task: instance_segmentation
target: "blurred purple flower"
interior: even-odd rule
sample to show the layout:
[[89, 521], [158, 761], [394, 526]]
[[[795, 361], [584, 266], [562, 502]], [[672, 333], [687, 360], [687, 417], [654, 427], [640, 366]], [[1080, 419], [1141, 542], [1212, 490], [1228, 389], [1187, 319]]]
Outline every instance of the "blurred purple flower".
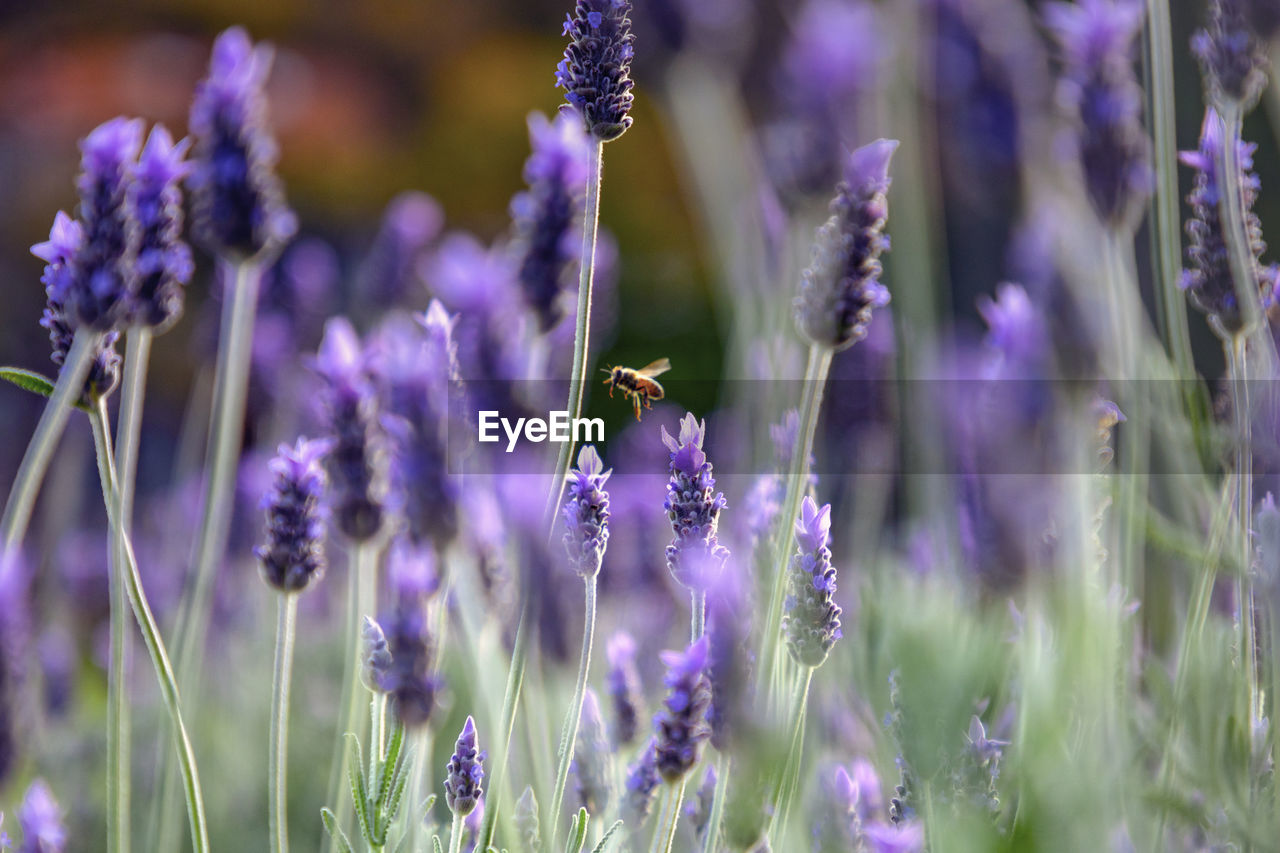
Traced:
[[262, 497], [268, 520], [266, 542], [254, 550], [260, 562], [262, 577], [271, 586], [284, 593], [300, 592], [322, 577], [326, 566], [323, 542], [325, 514], [324, 493], [326, 482], [321, 460], [333, 448], [330, 440], [308, 440], [299, 438], [293, 447], [282, 443], [269, 467], [274, 477], [272, 490]]
[[630, 15], [632, 0], [577, 0], [573, 15], [567, 15], [563, 33], [571, 39], [556, 70], [556, 86], [565, 89], [568, 103], [579, 115], [587, 131], [601, 143], [618, 138], [631, 126], [632, 118], [629, 114], [633, 99], [630, 67], [634, 54]]
[[730, 751], [741, 739], [744, 720], [750, 715], [750, 681], [753, 658], [749, 642], [750, 606], [741, 582], [720, 583], [707, 597], [706, 635], [708, 646], [706, 670], [710, 692], [710, 704], [707, 714], [711, 742], [721, 754]]
[[703, 742], [709, 737], [710, 729], [706, 719], [711, 700], [709, 683], [705, 673], [709, 640], [704, 636], [682, 651], [663, 651], [660, 658], [668, 670], [664, 682], [668, 691], [661, 709], [654, 719], [656, 737], [655, 756], [657, 770], [666, 782], [678, 782], [696, 765], [700, 757]]
[[832, 766], [823, 766], [819, 774], [820, 792], [817, 802], [817, 816], [812, 827], [813, 853], [840, 853], [858, 850], [861, 843], [861, 822], [858, 810], [860, 794], [858, 786], [843, 766], [838, 765]]
[[168, 329], [180, 316], [183, 308], [183, 290], [195, 272], [190, 248], [182, 237], [183, 217], [181, 182], [191, 167], [184, 159], [190, 143], [186, 138], [175, 144], [169, 130], [157, 124], [151, 131], [140, 155], [128, 193], [140, 231], [137, 259], [138, 284], [133, 309], [133, 321], [160, 330]]
[[447, 765], [447, 774], [444, 785], [446, 803], [453, 814], [465, 817], [474, 810], [481, 796], [484, 773], [483, 766], [486, 754], [478, 750], [476, 728], [472, 717], [468, 716], [456, 742], [454, 751]]
[[35, 779], [28, 788], [18, 814], [18, 819], [23, 835], [23, 842], [16, 853], [63, 853], [68, 842], [62, 811], [48, 787], [41, 779]]
[[441, 683], [432, 668], [436, 645], [427, 616], [427, 604], [438, 589], [439, 579], [431, 550], [402, 539], [393, 542], [388, 554], [388, 578], [394, 604], [390, 614], [379, 620], [384, 629], [391, 657], [391, 665], [383, 682], [385, 691], [391, 695], [394, 711], [407, 728], [419, 728], [427, 723], [436, 706]]
[[636, 647], [634, 639], [624, 631], [618, 631], [607, 641], [606, 654], [609, 664], [607, 686], [614, 712], [613, 740], [615, 747], [630, 744], [636, 736], [643, 705], [643, 692], [635, 662]]
[[856, 0], [808, 0], [792, 25], [791, 37], [780, 60], [782, 87], [794, 104], [806, 109], [826, 111], [844, 103], [849, 97], [874, 88], [878, 72], [891, 53], [890, 44], [874, 5]]
[[681, 419], [678, 438], [671, 436], [663, 425], [661, 432], [663, 442], [669, 450], [671, 475], [664, 505], [675, 538], [666, 550], [667, 564], [672, 576], [682, 585], [690, 589], [705, 589], [718, 578], [729, 555], [728, 550], [718, 543], [717, 532], [720, 512], [727, 504], [722, 493], [716, 492], [712, 466], [703, 450], [706, 428], [691, 412]]
[[588, 687], [584, 695], [581, 717], [572, 766], [579, 805], [593, 815], [602, 815], [612, 802], [614, 773], [610, 750], [598, 699], [594, 691]]
[[18, 551], [13, 551], [9, 557], [0, 557], [0, 789], [4, 786], [17, 765], [18, 753], [22, 740], [18, 727], [23, 716], [20, 700], [20, 691], [23, 679], [23, 661], [28, 657], [30, 646], [30, 601], [28, 595], [29, 571], [25, 560]]
[[371, 691], [379, 693], [386, 693], [393, 661], [384, 632], [379, 623], [368, 616], [364, 616], [361, 640], [361, 680], [365, 687]]
[[604, 487], [612, 471], [604, 469], [594, 445], [585, 445], [579, 452], [577, 467], [568, 473], [569, 481], [562, 513], [566, 527], [563, 540], [569, 559], [570, 568], [585, 579], [598, 576], [609, 537], [609, 497]]
[[1224, 111], [1230, 104], [1237, 104], [1245, 113], [1254, 106], [1267, 83], [1268, 62], [1265, 43], [1254, 30], [1250, 20], [1251, 7], [1261, 5], [1250, 0], [1209, 0], [1207, 26], [1192, 37], [1192, 51], [1200, 62], [1208, 101], [1214, 107]]
[[872, 823], [865, 826], [863, 831], [868, 853], [922, 853], [925, 849], [925, 835], [923, 825], [917, 821], [913, 820], [894, 825], [879, 823]]
[[651, 811], [656, 791], [662, 780], [658, 773], [656, 753], [656, 739], [651, 739], [642, 754], [627, 768], [626, 789], [620, 812], [628, 826], [639, 827]]
[[418, 266], [422, 253], [441, 232], [444, 222], [444, 214], [439, 204], [429, 195], [416, 191], [406, 191], [393, 198], [386, 209], [377, 235], [357, 274], [359, 293], [377, 307], [384, 308], [400, 304], [418, 284]]
[[789, 570], [784, 627], [788, 648], [794, 660], [802, 666], [817, 667], [823, 663], [836, 640], [842, 637], [840, 622], [841, 609], [834, 601], [837, 574], [831, 564], [830, 539], [830, 505], [818, 507], [811, 497], [805, 496], [795, 526], [798, 553], [792, 556]]

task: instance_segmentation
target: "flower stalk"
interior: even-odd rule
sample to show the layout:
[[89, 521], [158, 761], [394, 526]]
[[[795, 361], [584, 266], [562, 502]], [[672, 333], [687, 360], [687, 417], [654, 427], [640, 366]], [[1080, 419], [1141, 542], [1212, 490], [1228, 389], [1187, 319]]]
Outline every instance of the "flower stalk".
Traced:
[[270, 750], [268, 787], [270, 800], [269, 808], [270, 846], [273, 853], [288, 853], [287, 784], [287, 754], [289, 698], [296, 627], [297, 593], [283, 593], [278, 597], [277, 628], [273, 673]]
[[559, 837], [559, 817], [572, 761], [588, 674], [593, 643], [596, 613], [597, 579], [595, 574], [584, 578], [584, 619], [583, 640], [575, 688], [562, 729], [555, 784], [549, 815], [551, 826], [550, 837], [553, 850]]

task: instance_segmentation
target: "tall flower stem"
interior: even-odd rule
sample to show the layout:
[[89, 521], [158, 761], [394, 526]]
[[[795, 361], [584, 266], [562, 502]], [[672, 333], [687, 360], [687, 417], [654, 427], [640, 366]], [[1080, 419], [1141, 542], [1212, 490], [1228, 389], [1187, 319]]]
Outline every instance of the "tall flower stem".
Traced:
[[[602, 173], [603, 142], [595, 141], [591, 151], [586, 191], [583, 238], [578, 291], [573, 363], [566, 409], [570, 412], [571, 421], [581, 416], [588, 366], [590, 321], [595, 253], [597, 241]], [[577, 447], [572, 439], [560, 445], [555, 474], [545, 512], [549, 529], [554, 523], [556, 509], [560, 506], [569, 470]]]
[[118, 542], [122, 539], [118, 531], [113, 531], [113, 545], [110, 557], [109, 623], [110, 641], [110, 667], [108, 684], [107, 733], [108, 795], [107, 840], [109, 853], [122, 853], [129, 850], [130, 804], [130, 716], [127, 698], [128, 646], [127, 626], [129, 618], [126, 614], [127, 602], [124, 591], [123, 562]]
[[510, 761], [510, 747], [515, 718], [518, 708], [527, 659], [529, 624], [531, 617], [531, 600], [527, 589], [521, 591], [522, 604], [517, 626], [504, 696], [501, 723], [499, 732], [501, 752], [495, 751], [495, 758], [491, 765], [493, 772], [489, 798], [486, 802], [480, 834], [476, 845], [478, 850], [485, 850], [492, 844], [500, 802], [499, 795], [504, 789], [507, 765]]
[[796, 446], [793, 450], [785, 498], [779, 520], [774, 557], [774, 574], [765, 631], [761, 638], [761, 649], [757, 658], [761, 663], [757, 676], [759, 685], [771, 685], [777, 682], [778, 653], [786, 585], [786, 565], [794, 540], [794, 523], [809, 476], [809, 460], [812, 453], [817, 423], [833, 353], [830, 348], [811, 346], [808, 354]]
[[576, 742], [582, 704], [584, 699], [592, 649], [596, 613], [597, 579], [594, 574], [584, 578], [584, 625], [582, 649], [575, 688], [562, 730], [556, 779], [549, 817], [551, 828], [551, 849], [555, 849], [559, 835], [560, 813]]
[[667, 784], [664, 794], [664, 802], [661, 819], [655, 831], [651, 848], [651, 853], [672, 853], [674, 841], [680, 815], [685, 784], [683, 779], [679, 783]]
[[[140, 628], [157, 676], [163, 701], [174, 728], [179, 763], [186, 799], [193, 853], [209, 853], [208, 835], [201, 788], [194, 753], [183, 721], [178, 686], [164, 643], [144, 592], [130, 539], [126, 533], [122, 537], [126, 562], [122, 567], [129, 601]], [[101, 484], [109, 522], [113, 529], [120, 529], [119, 492], [104, 400], [100, 399], [95, 410], [90, 413], [90, 422], [93, 430]]]
[[462, 847], [462, 839], [464, 832], [464, 820], [463, 816], [457, 813], [453, 813], [452, 820], [450, 839], [449, 853], [461, 853]]
[[705, 632], [706, 593], [705, 589], [692, 589], [691, 594], [691, 642], [696, 642]]
[[1247, 369], [1247, 345], [1244, 335], [1236, 335], [1227, 344], [1231, 376], [1232, 402], [1236, 422], [1235, 475], [1235, 513], [1237, 519], [1241, 562], [1235, 585], [1237, 606], [1240, 612], [1240, 633], [1241, 663], [1246, 678], [1247, 704], [1250, 722], [1261, 718], [1254, 619], [1255, 605], [1251, 572], [1253, 549], [1251, 522], [1253, 505], [1252, 492], [1251, 416]]
[[81, 394], [101, 337], [100, 333], [87, 328], [77, 330], [53, 390], [25, 452], [7, 500], [3, 516], [0, 520], [1, 558], [6, 559], [16, 551], [24, 539], [40, 486], [71, 411]]
[[275, 853], [288, 853], [287, 786], [287, 750], [289, 695], [296, 627], [297, 594], [283, 592], [278, 599], [277, 634], [274, 661], [272, 701], [269, 776], [271, 850]]
[[798, 779], [808, 696], [813, 672], [813, 667], [804, 666], [798, 674], [791, 715], [792, 724], [787, 759], [775, 790], [776, 798], [770, 829], [770, 839], [776, 848], [779, 839], [784, 837]]

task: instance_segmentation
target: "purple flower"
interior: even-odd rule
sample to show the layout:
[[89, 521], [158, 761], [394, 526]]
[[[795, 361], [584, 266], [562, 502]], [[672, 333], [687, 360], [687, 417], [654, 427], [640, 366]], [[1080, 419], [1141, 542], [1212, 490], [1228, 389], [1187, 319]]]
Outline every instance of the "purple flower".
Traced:
[[67, 833], [63, 824], [62, 812], [47, 785], [41, 779], [35, 779], [28, 788], [18, 814], [18, 820], [22, 830], [23, 842], [17, 853], [63, 853], [67, 843]]
[[605, 727], [597, 697], [594, 691], [588, 688], [584, 695], [580, 722], [572, 765], [579, 804], [593, 815], [603, 814], [613, 799], [613, 767]]
[[430, 195], [415, 191], [406, 191], [395, 197], [388, 205], [373, 244], [358, 273], [359, 291], [375, 305], [390, 306], [398, 303], [419, 286], [417, 269], [421, 254], [439, 234], [444, 224], [444, 214], [439, 204]]
[[588, 140], [578, 119], [570, 113], [560, 113], [553, 123], [537, 112], [529, 114], [528, 122], [532, 151], [524, 167], [524, 177], [529, 189], [513, 197], [510, 208], [520, 262], [518, 277], [524, 299], [536, 318], [539, 332], [546, 333], [555, 327], [565, 314], [562, 300], [566, 283], [576, 266], [580, 255], [579, 232], [574, 226], [581, 217], [590, 153]]
[[615, 746], [629, 744], [634, 740], [638, 729], [638, 721], [642, 713], [643, 692], [635, 662], [636, 645], [633, 638], [625, 632], [621, 631], [614, 634], [607, 642], [606, 655], [609, 662], [607, 685], [614, 713], [613, 739]]
[[639, 827], [651, 811], [657, 788], [661, 781], [657, 767], [656, 739], [652, 738], [643, 752], [627, 769], [626, 788], [620, 813], [628, 826]]
[[297, 231], [296, 217], [286, 205], [282, 186], [274, 170], [279, 151], [268, 127], [264, 88], [274, 53], [268, 45], [254, 45], [245, 30], [235, 26], [223, 32], [214, 42], [208, 76], [198, 85], [190, 112], [189, 126], [195, 138], [194, 160], [189, 182], [192, 193], [193, 233], [210, 252], [236, 257], [250, 257], [280, 249]]
[[387, 485], [386, 439], [381, 424], [376, 390], [367, 371], [359, 339], [351, 323], [343, 317], [335, 317], [326, 324], [324, 337], [313, 366], [326, 382], [323, 404], [333, 444], [326, 461], [333, 494], [330, 501], [339, 529], [354, 541], [367, 541], [382, 528]]
[[724, 495], [716, 491], [713, 470], [704, 452], [705, 425], [688, 412], [681, 421], [678, 439], [661, 427], [662, 440], [670, 452], [670, 476], [664, 506], [675, 537], [666, 550], [667, 564], [672, 576], [681, 584], [691, 589], [704, 589], [718, 577], [729, 555], [728, 550], [719, 544], [717, 535], [720, 511], [727, 505]]
[[183, 306], [183, 289], [195, 272], [190, 249], [182, 237], [183, 218], [181, 181], [190, 169], [184, 159], [190, 142], [185, 139], [175, 144], [170, 133], [162, 125], [155, 125], [140, 155], [128, 193], [140, 231], [137, 255], [137, 291], [133, 308], [133, 321], [160, 330], [170, 327], [181, 314]]
[[482, 794], [483, 763], [487, 754], [477, 749], [477, 736], [473, 718], [469, 715], [457, 739], [454, 751], [447, 765], [447, 774], [444, 785], [446, 803], [453, 814], [466, 817], [474, 810]]
[[1000, 359], [1000, 374], [1004, 377], [1027, 378], [1042, 378], [1049, 354], [1047, 346], [1049, 341], [1047, 323], [1037, 306], [1033, 304], [1026, 291], [1020, 284], [1005, 283], [1000, 285], [995, 299], [980, 297], [978, 304], [979, 311], [988, 326], [987, 345], [996, 351]]
[[603, 488], [613, 470], [605, 470], [594, 445], [586, 445], [579, 451], [578, 466], [569, 473], [569, 483], [562, 513], [567, 527], [563, 539], [571, 568], [585, 579], [598, 575], [608, 542], [609, 496]]
[[0, 851], [7, 851], [12, 850], [12, 843], [7, 833], [4, 832], [3, 828], [4, 816], [3, 812], [0, 812]]
[[832, 600], [836, 587], [836, 573], [831, 564], [830, 539], [830, 505], [817, 506], [811, 497], [805, 496], [799, 517], [795, 523], [795, 533], [798, 549], [790, 564], [784, 626], [788, 647], [794, 659], [803, 666], [816, 667], [823, 663], [836, 640], [842, 636], [840, 622], [841, 608]]
[[818, 799], [818, 813], [812, 829], [813, 853], [840, 853], [858, 850], [861, 842], [861, 824], [858, 808], [860, 793], [858, 786], [843, 766], [824, 767], [819, 777], [820, 785], [820, 795]]
[[1209, 102], [1220, 110], [1235, 102], [1246, 112], [1254, 106], [1267, 83], [1267, 62], [1266, 46], [1255, 31], [1250, 20], [1251, 7], [1263, 5], [1249, 0], [1210, 0], [1207, 26], [1192, 37], [1192, 50], [1200, 63]]
[[668, 670], [664, 682], [668, 690], [661, 709], [654, 718], [656, 766], [663, 779], [669, 782], [679, 781], [698, 763], [703, 743], [711, 733], [706, 717], [711, 701], [709, 683], [705, 674], [708, 652], [708, 639], [704, 636], [689, 646], [684, 652], [666, 651], [661, 653], [661, 660]]
[[750, 608], [738, 583], [724, 584], [707, 598], [706, 636], [708, 643], [707, 672], [711, 701], [707, 714], [707, 721], [711, 729], [710, 740], [720, 753], [728, 752], [739, 740], [744, 717], [748, 716], [750, 704], [750, 675], [752, 659], [748, 636]]
[[[1242, 329], [1243, 320], [1236, 294], [1220, 212], [1223, 187], [1218, 165], [1224, 142], [1223, 120], [1211, 107], [1206, 113], [1202, 127], [1199, 150], [1180, 152], [1179, 161], [1195, 170], [1194, 187], [1187, 197], [1193, 213], [1184, 226], [1190, 242], [1185, 251], [1188, 268], [1183, 272], [1180, 285], [1197, 308], [1214, 318], [1229, 335]], [[1245, 210], [1245, 224], [1249, 239], [1253, 275], [1264, 307], [1274, 302], [1274, 291], [1280, 283], [1280, 271], [1274, 266], [1264, 267], [1260, 260], [1267, 247], [1262, 237], [1261, 223], [1253, 208], [1260, 189], [1259, 178], [1251, 171], [1256, 144], [1241, 141], [1238, 148], [1239, 175], [1226, 177], [1239, 183]]]
[[967, 738], [967, 747], [960, 761], [960, 767], [953, 776], [957, 797], [967, 800], [980, 809], [985, 809], [994, 816], [999, 812], [1000, 805], [996, 785], [999, 774], [999, 763], [1004, 747], [1009, 745], [1008, 741], [988, 738], [985, 729], [978, 715], [972, 715]]
[[1099, 219], [1111, 227], [1128, 227], [1142, 210], [1153, 188], [1150, 143], [1142, 126], [1142, 91], [1134, 71], [1134, 44], [1143, 22], [1143, 4], [1134, 0], [1082, 0], [1078, 3], [1052, 3], [1045, 6], [1045, 22], [1061, 45], [1063, 66], [1057, 97], [1076, 122], [1075, 148], [1082, 168], [1088, 197]]
[[260, 562], [262, 578], [271, 586], [284, 593], [300, 592], [323, 575], [326, 565], [323, 543], [325, 515], [323, 500], [326, 480], [321, 460], [333, 446], [329, 440], [308, 440], [299, 438], [294, 446], [281, 444], [269, 467], [274, 477], [272, 489], [264, 496], [262, 504], [267, 514], [267, 534], [265, 544], [254, 549]]
[[808, 109], [827, 111], [855, 94], [874, 88], [878, 71], [890, 53], [890, 41], [879, 20], [874, 4], [844, 0], [809, 0], [796, 18], [791, 38], [780, 61], [784, 89], [789, 100]]
[[571, 39], [556, 70], [556, 85], [566, 90], [567, 103], [579, 113], [587, 131], [601, 143], [618, 138], [631, 126], [632, 119], [629, 113], [633, 100], [630, 67], [634, 52], [629, 14], [632, 6], [630, 0], [577, 0], [574, 13], [567, 17], [563, 33]]
[[379, 623], [369, 616], [365, 616], [362, 629], [361, 648], [361, 681], [369, 690], [379, 693], [386, 693], [393, 661], [384, 632]]
[[810, 266], [803, 272], [799, 292], [794, 302], [794, 316], [798, 331], [812, 344], [840, 350], [864, 338], [873, 309], [889, 304], [889, 292], [878, 282], [881, 271], [880, 256], [890, 245], [883, 232], [888, 212], [886, 193], [891, 181], [888, 174], [890, 160], [899, 143], [895, 140], [880, 139], [850, 153], [845, 165], [845, 181], [841, 183], [831, 204], [832, 216], [818, 230], [812, 250]]
[[391, 657], [391, 666], [381, 682], [393, 701], [393, 707], [399, 719], [406, 727], [416, 728], [426, 724], [435, 709], [441, 682], [432, 670], [435, 652], [435, 643], [427, 616], [427, 604], [438, 589], [439, 580], [431, 550], [398, 538], [388, 552], [388, 576], [394, 603], [393, 611], [381, 620]]
[[922, 853], [925, 849], [925, 835], [923, 826], [920, 822], [913, 820], [894, 825], [879, 823], [868, 824], [864, 829], [863, 835], [868, 853]]
[[[47, 301], [40, 325], [48, 330], [52, 349], [51, 359], [60, 369], [70, 349], [79, 321], [68, 312], [66, 300], [71, 291], [73, 274], [72, 262], [84, 244], [84, 229], [79, 223], [60, 210], [55, 216], [49, 240], [31, 246], [31, 253], [46, 262], [41, 280], [46, 289]], [[108, 396], [119, 383], [121, 359], [114, 347], [119, 335], [115, 330], [105, 333], [99, 344], [84, 384], [84, 397]]]

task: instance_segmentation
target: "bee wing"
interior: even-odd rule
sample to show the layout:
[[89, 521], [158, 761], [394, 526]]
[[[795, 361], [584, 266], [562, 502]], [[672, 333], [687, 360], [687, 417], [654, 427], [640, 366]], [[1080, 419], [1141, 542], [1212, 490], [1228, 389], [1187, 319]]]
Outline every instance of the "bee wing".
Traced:
[[653, 362], [637, 371], [640, 376], [650, 378], [657, 376], [670, 370], [671, 366], [669, 359], [664, 357]]

